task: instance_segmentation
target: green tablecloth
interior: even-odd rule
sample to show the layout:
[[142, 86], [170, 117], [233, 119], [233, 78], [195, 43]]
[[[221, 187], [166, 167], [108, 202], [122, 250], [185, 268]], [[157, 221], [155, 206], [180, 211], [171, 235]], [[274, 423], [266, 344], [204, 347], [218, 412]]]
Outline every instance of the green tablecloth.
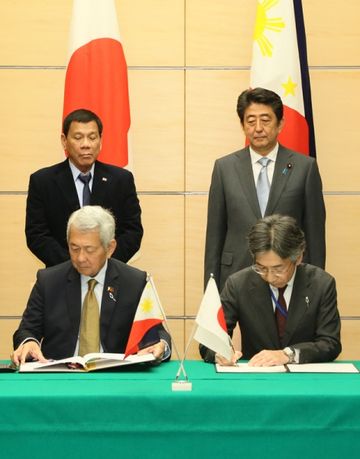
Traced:
[[[0, 419], [1, 457], [5, 459], [20, 458], [116, 458], [202, 458], [208, 457], [285, 458], [358, 458], [360, 454], [360, 374], [217, 374], [213, 365], [190, 360], [184, 364], [193, 388], [191, 392], [172, 392], [171, 385], [178, 368], [178, 362], [169, 362], [156, 367], [136, 369], [127, 367], [118, 372], [75, 374], [0, 374]], [[360, 362], [354, 362], [359, 369]]]

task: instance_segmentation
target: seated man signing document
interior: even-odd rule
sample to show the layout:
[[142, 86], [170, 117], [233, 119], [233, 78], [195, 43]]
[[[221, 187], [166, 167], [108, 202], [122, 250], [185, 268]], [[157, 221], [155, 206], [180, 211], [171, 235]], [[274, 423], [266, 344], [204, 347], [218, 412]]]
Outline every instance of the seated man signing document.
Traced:
[[[58, 360], [77, 355], [83, 355], [94, 352], [124, 353], [137, 307], [146, 282], [146, 273], [110, 257], [116, 248], [115, 231], [115, 222], [111, 213], [99, 206], [85, 206], [70, 215], [67, 227], [67, 238], [71, 260], [38, 272], [36, 282], [29, 299], [19, 327], [13, 338], [15, 351], [11, 357], [16, 366], [30, 358], [44, 362], [48, 359]], [[151, 330], [151, 342], [144, 337], [141, 353], [152, 352], [158, 361], [170, 358], [170, 337], [161, 324]]]
[[242, 353], [235, 352], [232, 363], [200, 344], [200, 352], [205, 361], [214, 362], [225, 365], [234, 364], [241, 356], [249, 361], [250, 366], [269, 366], [296, 363], [329, 362], [335, 359], [341, 351], [340, 332], [340, 319], [337, 307], [337, 292], [334, 278], [319, 267], [301, 263], [305, 247], [305, 240], [303, 232], [292, 217], [277, 215], [272, 215], [259, 220], [252, 228], [248, 236], [249, 248], [254, 260], [253, 266], [240, 270], [229, 277], [221, 294], [221, 299], [230, 337], [237, 323], [239, 323], [241, 334]]

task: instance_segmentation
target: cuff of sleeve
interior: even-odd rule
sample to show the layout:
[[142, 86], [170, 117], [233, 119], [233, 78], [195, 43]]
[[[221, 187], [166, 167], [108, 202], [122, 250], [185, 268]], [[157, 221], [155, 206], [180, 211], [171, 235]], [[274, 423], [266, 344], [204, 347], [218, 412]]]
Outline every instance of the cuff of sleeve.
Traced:
[[164, 343], [165, 347], [164, 353], [162, 359], [162, 361], [166, 360], [170, 357], [171, 353], [171, 352], [170, 348], [168, 344], [164, 339], [160, 339], [161, 342]]

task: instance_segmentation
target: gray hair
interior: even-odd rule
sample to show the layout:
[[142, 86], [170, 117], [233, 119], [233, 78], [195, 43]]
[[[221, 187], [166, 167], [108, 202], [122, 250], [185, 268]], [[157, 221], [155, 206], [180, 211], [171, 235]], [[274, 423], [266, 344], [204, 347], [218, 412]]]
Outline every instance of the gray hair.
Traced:
[[305, 249], [306, 245], [304, 233], [298, 225], [295, 219], [289, 216], [275, 214], [261, 219], [253, 226], [248, 235], [249, 250], [255, 260], [256, 255], [264, 252], [273, 251], [282, 259], [289, 259], [294, 262], [302, 255]]
[[67, 224], [67, 240], [69, 243], [70, 230], [71, 226], [82, 232], [98, 231], [101, 243], [104, 248], [108, 248], [111, 240], [115, 238], [115, 221], [114, 217], [110, 211], [99, 206], [84, 206], [71, 214]]

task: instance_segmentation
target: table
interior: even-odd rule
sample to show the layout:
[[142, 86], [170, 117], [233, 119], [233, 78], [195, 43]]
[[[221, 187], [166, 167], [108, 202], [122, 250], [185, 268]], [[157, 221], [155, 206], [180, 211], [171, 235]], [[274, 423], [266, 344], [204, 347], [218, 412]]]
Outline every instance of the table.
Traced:
[[[238, 457], [251, 458], [358, 458], [360, 453], [360, 374], [217, 374], [213, 365], [197, 361], [187, 361], [184, 365], [193, 386], [192, 392], [172, 392], [171, 385], [178, 368], [178, 362], [169, 362], [156, 367], [136, 369], [128, 367], [116, 372], [77, 374], [0, 374], [0, 431], [1, 445], [0, 454], [3, 459], [26, 458], [43, 459], [70, 458], [222, 458]], [[353, 362], [359, 369], [360, 362]]]

